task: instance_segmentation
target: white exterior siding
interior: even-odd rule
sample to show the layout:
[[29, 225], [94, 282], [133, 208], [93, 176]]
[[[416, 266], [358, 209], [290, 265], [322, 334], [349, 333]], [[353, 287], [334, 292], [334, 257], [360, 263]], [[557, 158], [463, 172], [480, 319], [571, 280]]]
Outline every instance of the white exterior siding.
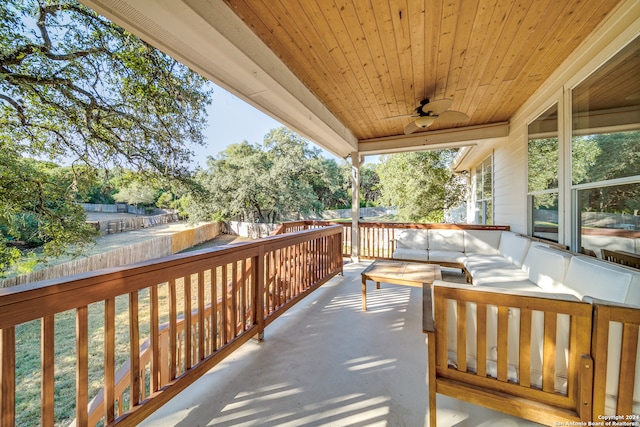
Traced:
[[527, 229], [526, 196], [527, 189], [526, 172], [526, 143], [524, 133], [510, 131], [510, 136], [508, 142], [496, 148], [494, 152], [494, 216], [496, 224], [509, 224], [514, 232], [526, 233]]

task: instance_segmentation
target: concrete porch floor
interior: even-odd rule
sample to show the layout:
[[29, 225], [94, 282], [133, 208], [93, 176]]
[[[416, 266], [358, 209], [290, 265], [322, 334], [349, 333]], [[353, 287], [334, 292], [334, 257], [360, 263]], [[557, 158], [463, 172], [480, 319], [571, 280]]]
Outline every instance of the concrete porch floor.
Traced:
[[[379, 290], [369, 281], [367, 294], [368, 312], [361, 311], [361, 272], [369, 262], [345, 264], [344, 277], [336, 276], [266, 328], [264, 342], [249, 342], [147, 419], [140, 425], [149, 426], [422, 426], [428, 425], [427, 349], [426, 336], [422, 331], [422, 292], [420, 288], [383, 284]], [[539, 425], [438, 394], [438, 426], [535, 426]], [[444, 280], [464, 282], [464, 277], [458, 270], [443, 271]]]

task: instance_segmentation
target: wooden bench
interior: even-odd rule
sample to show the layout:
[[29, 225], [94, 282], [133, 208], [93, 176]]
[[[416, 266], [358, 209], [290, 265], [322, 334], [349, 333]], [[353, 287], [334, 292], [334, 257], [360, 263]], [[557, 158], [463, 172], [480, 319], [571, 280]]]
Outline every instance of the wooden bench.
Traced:
[[[441, 394], [547, 425], [566, 425], [570, 422], [602, 421], [602, 416], [613, 415], [633, 417], [634, 385], [640, 315], [640, 308], [598, 300], [581, 301], [572, 296], [518, 292], [438, 283], [423, 286], [423, 330], [428, 334], [430, 426], [436, 426], [436, 392]], [[509, 342], [514, 321], [519, 324], [519, 343]], [[566, 368], [558, 362], [566, 348], [567, 358]], [[447, 318], [454, 313], [456, 325], [447, 327]], [[607, 411], [605, 401], [616, 401], [616, 407]], [[615, 372], [618, 365], [616, 378], [607, 378], [607, 372]], [[618, 325], [611, 328], [613, 336], [609, 332], [611, 323]], [[514, 358], [514, 345], [518, 355]], [[621, 334], [614, 332], [622, 327]]]
[[618, 251], [614, 250], [602, 249], [602, 253], [603, 259], [612, 262], [627, 266], [638, 269], [640, 269], [640, 255], [624, 251]]

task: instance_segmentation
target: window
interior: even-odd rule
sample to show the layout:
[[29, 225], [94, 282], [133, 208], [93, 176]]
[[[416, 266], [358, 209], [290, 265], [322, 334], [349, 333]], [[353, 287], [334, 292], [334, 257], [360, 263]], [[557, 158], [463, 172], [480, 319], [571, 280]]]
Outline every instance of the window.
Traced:
[[530, 229], [533, 236], [553, 241], [558, 242], [558, 177], [559, 163], [558, 128], [558, 108], [556, 103], [528, 125], [528, 193], [530, 201]]
[[493, 173], [492, 156], [490, 156], [477, 166], [475, 172], [476, 195], [475, 214], [475, 224], [493, 224]]
[[619, 250], [638, 253], [639, 249], [635, 243], [640, 236], [640, 81], [637, 77], [638, 60], [640, 52], [640, 39], [635, 39], [572, 91], [571, 179], [577, 225], [574, 231], [574, 244], [577, 250], [600, 257], [602, 249]]

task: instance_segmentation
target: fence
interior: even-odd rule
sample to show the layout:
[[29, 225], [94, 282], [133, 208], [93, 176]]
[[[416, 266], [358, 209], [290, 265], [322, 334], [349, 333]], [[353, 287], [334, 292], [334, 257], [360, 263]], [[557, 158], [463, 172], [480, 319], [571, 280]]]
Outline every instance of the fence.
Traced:
[[136, 230], [166, 224], [172, 222], [178, 221], [179, 217], [177, 213], [167, 213], [151, 216], [147, 216], [128, 218], [120, 218], [115, 220], [97, 221], [88, 221], [88, 223], [92, 224], [104, 235]]
[[142, 242], [123, 247], [107, 252], [79, 259], [53, 266], [24, 275], [0, 280], [0, 289], [33, 282], [58, 278], [101, 269], [121, 266], [170, 255], [213, 238], [220, 233], [220, 223], [207, 223], [188, 230], [165, 236], [158, 237]]
[[141, 215], [157, 215], [171, 213], [176, 213], [172, 210], [162, 209], [159, 208], [137, 207], [133, 205], [121, 204], [98, 204], [82, 203], [80, 204], [86, 212], [120, 213], [127, 213]]

